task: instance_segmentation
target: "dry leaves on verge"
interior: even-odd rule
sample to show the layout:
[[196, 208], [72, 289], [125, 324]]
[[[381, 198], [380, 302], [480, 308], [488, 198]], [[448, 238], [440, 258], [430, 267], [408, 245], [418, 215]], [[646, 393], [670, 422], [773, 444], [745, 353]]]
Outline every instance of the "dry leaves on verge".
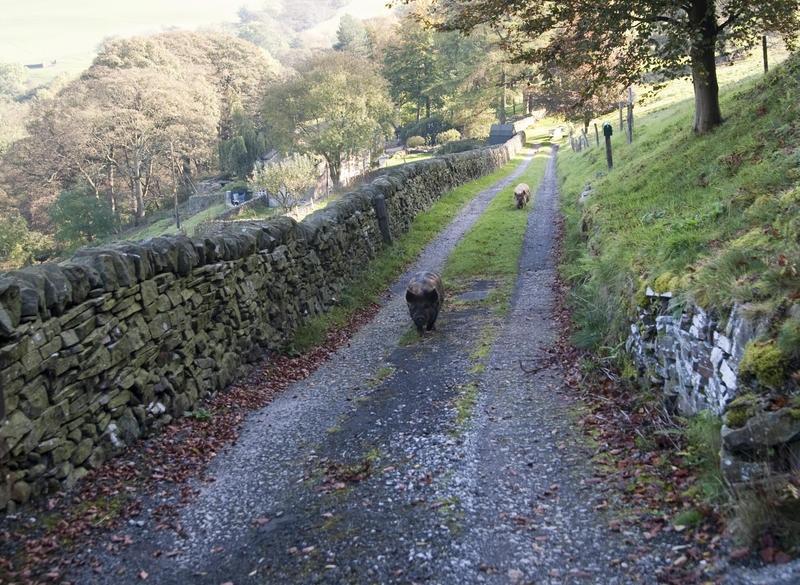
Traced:
[[[163, 501], [152, 512], [155, 528], [183, 532], [177, 517], [179, 507], [193, 500], [200, 491], [185, 485], [188, 479], [197, 478], [204, 482], [215, 481], [205, 474], [208, 462], [226, 446], [236, 441], [239, 429], [248, 412], [265, 406], [292, 383], [306, 378], [377, 314], [381, 306], [374, 303], [354, 313], [347, 326], [328, 333], [323, 343], [299, 356], [275, 355], [252, 373], [206, 401], [202, 408], [210, 415], [202, 420], [192, 417], [183, 417], [166, 426], [159, 435], [138, 441], [123, 455], [108, 462], [88, 476], [73, 493], [60, 492], [23, 516], [35, 516], [39, 520], [34, 527], [26, 525], [20, 514], [17, 520], [8, 517], [0, 528], [0, 584], [7, 582], [19, 585], [38, 585], [56, 582], [67, 585], [63, 577], [71, 565], [89, 564], [98, 574], [104, 570], [96, 559], [78, 558], [74, 551], [87, 548], [87, 543], [94, 542], [113, 552], [120, 552], [132, 543], [130, 536], [117, 532], [130, 520], [136, 519], [141, 513], [143, 496]], [[138, 573], [140, 580], [148, 580], [149, 574], [143, 570]], [[254, 522], [260, 526], [269, 520], [259, 518]]]

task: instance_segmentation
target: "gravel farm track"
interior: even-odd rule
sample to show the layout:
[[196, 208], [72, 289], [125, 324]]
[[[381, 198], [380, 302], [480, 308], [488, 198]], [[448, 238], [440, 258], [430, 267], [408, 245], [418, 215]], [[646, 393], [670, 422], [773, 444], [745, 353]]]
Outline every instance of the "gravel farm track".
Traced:
[[[575, 380], [558, 353], [564, 329], [556, 266], [560, 220], [555, 162], [558, 149], [553, 147], [543, 180], [526, 210], [528, 223], [508, 314], [500, 319], [480, 302], [496, 284], [485, 280], [456, 283], [457, 293], [447, 298], [436, 330], [408, 343], [401, 339], [411, 326], [403, 295], [410, 273], [420, 270], [440, 271], [451, 251], [499, 192], [511, 199], [510, 188], [533, 158], [536, 148], [528, 147], [522, 163], [511, 175], [476, 196], [421, 254], [414, 266], [396, 282], [375, 316], [321, 366], [242, 418], [233, 439], [184, 488], [141, 493], [140, 512], [109, 530], [96, 532], [75, 550], [56, 582], [90, 584], [407, 584], [549, 584], [726, 583], [731, 585], [800, 583], [800, 566], [793, 562], [766, 573], [728, 567], [722, 536], [715, 539], [723, 561], [715, 564], [691, 557], [692, 543], [667, 523], [656, 526], [620, 521], [612, 492], [620, 486], [608, 485], [593, 460], [598, 451], [579, 425], [581, 402], [574, 392]], [[694, 582], [668, 570], [687, 562], [696, 567]], [[167, 501], [176, 509], [167, 519], [160, 512]]]

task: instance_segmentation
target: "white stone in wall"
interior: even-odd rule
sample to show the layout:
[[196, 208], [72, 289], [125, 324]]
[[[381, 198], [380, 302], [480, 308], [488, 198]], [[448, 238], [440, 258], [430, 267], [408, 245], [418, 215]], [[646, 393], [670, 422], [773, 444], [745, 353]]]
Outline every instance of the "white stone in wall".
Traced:
[[723, 350], [716, 346], [711, 349], [710, 356], [710, 361], [715, 372], [718, 372], [721, 363], [724, 357]]
[[722, 381], [731, 393], [735, 391], [738, 387], [736, 373], [729, 364], [728, 360], [724, 360], [720, 367], [720, 373]]
[[668, 326], [672, 324], [673, 320], [671, 316], [657, 316], [655, 322], [656, 320], [656, 330], [660, 332], [666, 330]]
[[703, 379], [701, 375], [697, 372], [692, 372], [691, 377], [691, 389], [696, 392], [700, 392], [702, 388], [702, 383]]
[[697, 307], [692, 321], [692, 325], [689, 330], [689, 333], [694, 337], [700, 339], [705, 339], [705, 331], [708, 325], [708, 315], [701, 307]]

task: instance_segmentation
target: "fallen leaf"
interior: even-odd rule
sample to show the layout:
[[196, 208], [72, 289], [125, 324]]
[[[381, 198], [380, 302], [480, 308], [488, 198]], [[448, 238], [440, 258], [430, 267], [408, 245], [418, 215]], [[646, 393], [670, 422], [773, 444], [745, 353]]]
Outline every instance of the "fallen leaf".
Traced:
[[144, 580], [148, 579], [149, 575], [146, 571], [143, 570], [138, 573], [138, 575], [139, 579]]
[[744, 548], [739, 548], [732, 551], [729, 556], [729, 559], [740, 559], [745, 557], [749, 555], [750, 551], [748, 547], [742, 547]]

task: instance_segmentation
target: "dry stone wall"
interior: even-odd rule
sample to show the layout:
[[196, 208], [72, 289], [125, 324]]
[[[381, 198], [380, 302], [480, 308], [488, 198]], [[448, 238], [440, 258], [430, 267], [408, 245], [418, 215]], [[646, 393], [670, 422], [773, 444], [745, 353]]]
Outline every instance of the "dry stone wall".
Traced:
[[225, 387], [251, 362], [289, 343], [297, 326], [336, 303], [336, 296], [384, 246], [372, 201], [380, 193], [385, 199], [393, 237], [408, 230], [416, 215], [453, 187], [484, 175], [502, 166], [522, 147], [523, 137], [516, 136], [506, 144], [400, 166], [299, 222], [285, 217], [263, 222], [233, 222], [208, 228], [194, 237], [172, 236], [81, 250], [67, 262], [36, 266], [0, 275], [0, 460], [0, 509], [9, 510], [56, 489], [68, 488], [140, 437], [193, 409], [200, 399]]
[[731, 485], [750, 485], [794, 474], [800, 469], [800, 417], [796, 409], [786, 407], [766, 412], [756, 409], [744, 417], [731, 415], [741, 408], [736, 402], [770, 391], [759, 387], [755, 382], [742, 383], [738, 372], [747, 344], [763, 335], [767, 325], [749, 318], [741, 306], [734, 307], [729, 317], [720, 323], [714, 315], [694, 305], [673, 306], [671, 292], [659, 294], [648, 288], [644, 305], [638, 308], [638, 320], [632, 324], [626, 346], [639, 370], [640, 378], [661, 389], [665, 397], [673, 402], [677, 411], [687, 416], [708, 409], [723, 417], [720, 460], [723, 475]]
[[647, 302], [644, 307], [638, 307], [639, 320], [631, 325], [626, 347], [632, 354], [636, 365], [652, 384], [661, 385], [668, 397], [673, 400], [678, 411], [684, 414], [693, 414], [703, 410], [711, 410], [718, 415], [723, 414], [726, 406], [735, 396], [738, 388], [737, 371], [747, 343], [756, 336], [756, 325], [741, 316], [736, 307], [724, 324], [719, 322], [715, 316], [694, 305], [671, 307], [672, 293], [659, 294], [648, 288], [646, 294]]

